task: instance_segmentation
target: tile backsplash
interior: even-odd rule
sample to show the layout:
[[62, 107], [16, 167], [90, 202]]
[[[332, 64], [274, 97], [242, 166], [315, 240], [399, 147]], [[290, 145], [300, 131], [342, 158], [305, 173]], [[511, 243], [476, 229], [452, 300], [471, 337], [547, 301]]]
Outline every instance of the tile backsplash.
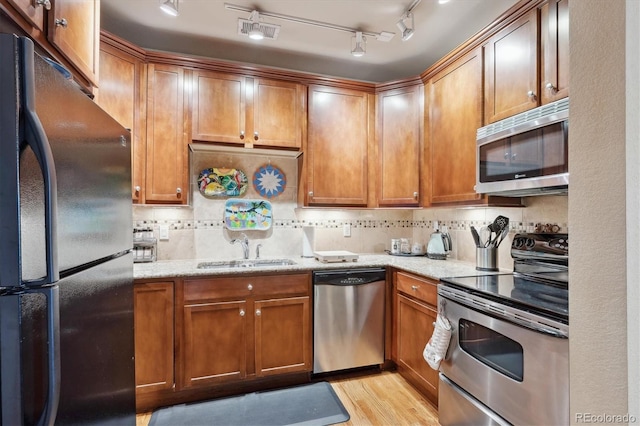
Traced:
[[[498, 214], [510, 218], [510, 233], [499, 249], [498, 267], [510, 270], [513, 266], [508, 246], [516, 232], [533, 232], [536, 223], [557, 224], [563, 232], [568, 232], [568, 196], [527, 197], [523, 199], [526, 207], [512, 208], [436, 208], [414, 209], [327, 209], [301, 208], [297, 207], [298, 176], [297, 159], [280, 157], [250, 156], [226, 153], [203, 153], [190, 157], [190, 207], [134, 206], [133, 215], [134, 227], [152, 227], [158, 241], [157, 260], [184, 259], [204, 259], [208, 260], [240, 258], [243, 254], [240, 246], [229, 243], [243, 232], [250, 238], [251, 256], [255, 256], [255, 245], [261, 243], [261, 256], [298, 257], [302, 254], [303, 225], [315, 227], [314, 250], [346, 250], [362, 253], [382, 253], [390, 248], [391, 238], [407, 238], [426, 245], [436, 220], [440, 226], [447, 226], [452, 239], [453, 251], [449, 257], [475, 263], [475, 245], [470, 232], [471, 224], [478, 228], [492, 222]], [[286, 178], [283, 192], [270, 199], [273, 209], [273, 226], [267, 230], [232, 231], [226, 228], [223, 220], [226, 197], [211, 197], [201, 194], [198, 188], [198, 178], [202, 170], [213, 167], [242, 169], [250, 180], [242, 199], [263, 199], [253, 185], [254, 172], [266, 163], [280, 169]], [[169, 228], [169, 240], [158, 239], [160, 226]], [[344, 237], [345, 225], [350, 229], [350, 236]]]

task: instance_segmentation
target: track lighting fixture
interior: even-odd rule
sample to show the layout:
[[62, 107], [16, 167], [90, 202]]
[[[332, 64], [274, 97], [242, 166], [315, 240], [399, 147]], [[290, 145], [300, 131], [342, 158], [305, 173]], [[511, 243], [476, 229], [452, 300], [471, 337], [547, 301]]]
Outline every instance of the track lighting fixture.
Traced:
[[[400, 19], [396, 24], [401, 34], [402, 40], [405, 41], [409, 40], [413, 36], [414, 32], [414, 17], [412, 12], [406, 12]], [[405, 23], [405, 21], [410, 21], [410, 28]]]
[[160, 0], [160, 9], [165, 13], [171, 16], [178, 16], [179, 14], [179, 0]]
[[252, 11], [250, 17], [251, 25], [251, 29], [249, 32], [249, 38], [256, 40], [261, 40], [264, 38], [264, 34], [260, 27], [259, 18], [259, 11]]
[[361, 31], [357, 31], [352, 38], [352, 45], [354, 45], [351, 51], [351, 54], [356, 57], [362, 57], [366, 52], [366, 39]]

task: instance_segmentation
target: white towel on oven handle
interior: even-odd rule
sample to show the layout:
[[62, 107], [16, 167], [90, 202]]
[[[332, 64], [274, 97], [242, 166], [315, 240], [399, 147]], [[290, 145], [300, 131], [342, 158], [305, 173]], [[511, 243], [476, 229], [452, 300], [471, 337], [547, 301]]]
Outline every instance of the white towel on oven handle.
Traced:
[[450, 342], [452, 328], [448, 319], [439, 313], [434, 324], [434, 330], [432, 335], [425, 347], [423, 351], [423, 357], [432, 369], [438, 370], [442, 360], [445, 356]]

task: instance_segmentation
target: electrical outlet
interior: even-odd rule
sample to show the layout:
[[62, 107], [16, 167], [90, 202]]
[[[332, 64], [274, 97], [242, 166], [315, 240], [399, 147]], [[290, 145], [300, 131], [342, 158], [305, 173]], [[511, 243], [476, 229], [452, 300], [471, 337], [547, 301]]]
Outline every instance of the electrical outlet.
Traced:
[[346, 237], [350, 237], [351, 235], [351, 225], [347, 223], [343, 225], [343, 236]]
[[162, 240], [169, 240], [169, 225], [160, 225], [159, 228], [159, 239]]

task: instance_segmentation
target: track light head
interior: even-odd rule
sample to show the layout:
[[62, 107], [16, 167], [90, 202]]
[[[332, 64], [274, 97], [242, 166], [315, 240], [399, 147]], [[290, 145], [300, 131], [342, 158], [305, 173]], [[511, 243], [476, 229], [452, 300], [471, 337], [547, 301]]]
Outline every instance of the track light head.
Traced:
[[[402, 40], [405, 41], [409, 40], [413, 36], [414, 32], [414, 20], [413, 13], [409, 12], [404, 15], [400, 18], [396, 24], [398, 28], [401, 33]], [[405, 20], [411, 19], [411, 26], [409, 27], [405, 24]]]
[[355, 45], [351, 51], [351, 54], [356, 57], [363, 57], [366, 52], [366, 39], [361, 32], [358, 31], [353, 38], [351, 39], [355, 41]]
[[179, 0], [160, 0], [160, 9], [165, 13], [169, 15], [174, 17], [179, 15]]
[[259, 19], [260, 21], [259, 11], [252, 11], [249, 19], [252, 22], [251, 29], [248, 34], [251, 39], [257, 40], [261, 40], [264, 38], [264, 34], [261, 28], [260, 29], [260, 24]]

